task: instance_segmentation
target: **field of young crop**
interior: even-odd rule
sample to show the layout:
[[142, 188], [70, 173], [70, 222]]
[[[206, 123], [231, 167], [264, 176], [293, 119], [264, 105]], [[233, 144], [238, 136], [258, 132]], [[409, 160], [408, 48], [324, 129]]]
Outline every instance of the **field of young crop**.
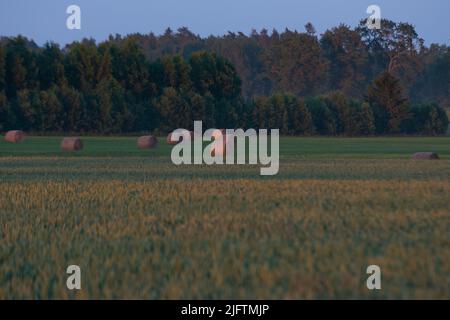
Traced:
[[[77, 154], [62, 154], [59, 150], [60, 137], [31, 137], [21, 144], [9, 144], [0, 140], [0, 298], [33, 299], [87, 298], [148, 299], [321, 299], [450, 298], [450, 138], [282, 138], [280, 142], [280, 170], [277, 176], [261, 177], [258, 165], [175, 166], [170, 161], [170, 148], [162, 139], [158, 149], [144, 151], [136, 149], [136, 138], [84, 138], [85, 149]], [[69, 291], [66, 286], [66, 267], [72, 264], [81, 266], [82, 286], [81, 291]], [[366, 288], [366, 267], [372, 264], [380, 265], [383, 289], [371, 291]], [[409, 158], [415, 151], [436, 151], [442, 159], [433, 161], [414, 161]]]

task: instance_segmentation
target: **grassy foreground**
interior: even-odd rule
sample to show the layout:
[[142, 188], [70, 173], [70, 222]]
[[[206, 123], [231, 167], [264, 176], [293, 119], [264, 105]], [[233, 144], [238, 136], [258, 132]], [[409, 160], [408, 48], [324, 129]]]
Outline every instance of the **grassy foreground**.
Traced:
[[[0, 143], [0, 298], [135, 298], [150, 299], [179, 298], [186, 299], [229, 298], [270, 299], [337, 298], [450, 298], [450, 138], [282, 138], [280, 173], [273, 177], [259, 177], [259, 166], [174, 166], [169, 161], [170, 147], [163, 142], [157, 150], [140, 151], [135, 148], [135, 138], [85, 138], [86, 149], [78, 154], [60, 154], [58, 147], [59, 138], [41, 138], [35, 137], [19, 145]], [[80, 265], [82, 272], [82, 290], [75, 293], [66, 289], [66, 267], [70, 264]], [[382, 291], [369, 291], [366, 287], [366, 266], [378, 264], [382, 271]], [[437, 151], [442, 159], [438, 161], [413, 161], [408, 159], [414, 151]]]

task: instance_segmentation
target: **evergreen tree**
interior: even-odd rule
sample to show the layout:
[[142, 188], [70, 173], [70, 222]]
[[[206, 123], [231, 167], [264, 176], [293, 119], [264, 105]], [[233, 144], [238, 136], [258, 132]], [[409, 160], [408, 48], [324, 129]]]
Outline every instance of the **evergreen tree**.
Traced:
[[190, 66], [181, 58], [183, 57], [176, 55], [178, 56], [164, 58], [162, 61], [163, 65], [164, 75], [164, 86], [169, 87], [180, 88], [184, 90], [190, 90], [191, 86], [190, 73]]
[[208, 92], [212, 94], [215, 99], [234, 99], [240, 96], [241, 90], [241, 83], [240, 79], [231, 63], [221, 57], [205, 52], [199, 52], [192, 55], [189, 61], [191, 69], [191, 79], [195, 90], [203, 95]]
[[188, 121], [190, 117], [189, 112], [190, 111], [185, 101], [183, 100], [175, 89], [171, 87], [163, 89], [163, 95], [157, 99], [155, 103], [155, 107], [163, 119], [164, 126], [162, 127], [166, 130], [171, 131], [178, 128], [190, 128], [194, 125]]
[[204, 106], [204, 116], [202, 119], [204, 122], [204, 126], [207, 128], [217, 128], [216, 121], [216, 109], [215, 100], [213, 96], [208, 92], [203, 96]]
[[26, 88], [27, 70], [22, 56], [18, 53], [13, 50], [10, 46], [7, 51], [6, 59], [5, 67], [6, 65], [5, 76], [6, 92], [8, 97], [15, 97], [17, 92], [18, 91]]
[[[129, 132], [138, 131], [134, 128], [133, 117], [127, 105], [126, 98], [126, 92], [114, 78], [109, 83], [109, 88], [111, 95], [111, 119], [112, 123], [111, 128], [111, 132], [117, 133], [124, 132]], [[147, 126], [147, 130], [152, 129], [156, 126], [152, 107], [152, 110], [147, 110], [147, 114], [143, 118], [148, 120]]]
[[39, 75], [40, 89], [45, 90], [49, 89], [52, 85], [60, 86], [64, 86], [66, 82], [64, 64], [64, 57], [58, 45], [53, 43], [46, 43], [43, 50], [39, 54], [37, 59], [39, 67]]
[[110, 80], [104, 80], [96, 87], [95, 94], [97, 98], [98, 104], [97, 103], [98, 109], [98, 121], [96, 126], [99, 133], [100, 132], [111, 133], [112, 127], [112, 120], [111, 116], [112, 112], [112, 99], [111, 95], [112, 95], [110, 88]]
[[39, 89], [38, 67], [37, 62], [35, 44], [22, 36], [17, 36], [19, 37], [9, 39], [6, 45], [5, 68], [5, 73], [6, 93], [8, 97], [15, 97], [17, 91], [25, 89], [35, 90]]
[[131, 91], [140, 101], [149, 98], [150, 89], [149, 82], [149, 67], [148, 62], [137, 42], [132, 38], [130, 38], [125, 40], [123, 44], [118, 48], [113, 47], [111, 51], [113, 75], [125, 89]]
[[383, 127], [387, 129], [387, 133], [396, 133], [400, 132], [403, 123], [409, 116], [409, 106], [408, 99], [404, 98], [403, 91], [398, 79], [394, 78], [389, 72], [381, 73], [368, 88], [367, 97], [368, 102], [375, 105], [387, 114], [387, 123], [382, 123]]
[[38, 126], [34, 128], [37, 122], [37, 116], [42, 116], [38, 114], [39, 110], [36, 110], [36, 107], [39, 107], [39, 104], [32, 104], [30, 97], [30, 90], [24, 89], [25, 90], [20, 90], [16, 92], [16, 98], [14, 99], [13, 110], [16, 120], [16, 125], [20, 128], [27, 130], [37, 129], [37, 130], [41, 129]]
[[291, 92], [297, 95], [306, 95], [317, 94], [323, 90], [327, 74], [328, 67], [328, 63], [324, 56], [319, 42], [316, 36], [305, 33], [299, 33], [295, 31], [286, 30], [280, 37], [268, 50], [265, 55], [264, 62], [268, 66], [270, 79], [273, 79], [273, 84], [274, 90]]
[[66, 74], [69, 84], [69, 85], [82, 92], [87, 94], [91, 94], [98, 82], [97, 75], [97, 70], [100, 63], [100, 58], [95, 42], [88, 40], [83, 40], [81, 43], [77, 42], [69, 46], [67, 55], [65, 57], [65, 64]]
[[57, 88], [53, 87], [48, 90], [40, 92], [39, 99], [41, 110], [39, 113], [42, 115], [41, 122], [40, 131], [49, 132], [61, 132], [64, 125], [62, 117], [62, 112], [63, 108], [57, 96], [56, 89]]
[[62, 107], [62, 113], [65, 117], [62, 129], [66, 132], [77, 132], [81, 131], [80, 123], [83, 116], [84, 111], [82, 108], [83, 105], [82, 100], [82, 96], [80, 92], [71, 87], [67, 86], [61, 86], [58, 91], [58, 99], [60, 100]]
[[368, 55], [366, 47], [357, 31], [351, 30], [347, 25], [339, 25], [341, 26], [326, 31], [321, 38], [321, 44], [324, 55], [330, 63], [329, 76], [329, 82], [328, 87], [334, 89], [341, 90], [344, 94], [356, 97], [362, 96], [366, 77], [364, 73], [366, 66]]

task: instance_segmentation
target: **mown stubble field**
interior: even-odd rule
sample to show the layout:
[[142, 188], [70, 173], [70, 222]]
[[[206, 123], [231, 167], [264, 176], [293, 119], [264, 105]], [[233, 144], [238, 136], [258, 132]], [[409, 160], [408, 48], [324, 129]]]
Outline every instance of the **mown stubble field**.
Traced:
[[[31, 299], [80, 298], [155, 299], [321, 299], [450, 298], [450, 138], [375, 138], [371, 139], [285, 138], [281, 141], [280, 173], [273, 177], [259, 177], [259, 166], [174, 166], [169, 159], [170, 148], [162, 144], [158, 150], [137, 151], [134, 138], [87, 138], [85, 151], [77, 155], [59, 154], [55, 138], [31, 138], [20, 145], [0, 144], [0, 298]], [[75, 292], [66, 289], [66, 267], [71, 264], [80, 265], [82, 272], [82, 290]], [[378, 264], [382, 271], [382, 290], [370, 292], [366, 287], [366, 266]], [[429, 150], [438, 151], [443, 159], [436, 161], [409, 161], [410, 153]]]

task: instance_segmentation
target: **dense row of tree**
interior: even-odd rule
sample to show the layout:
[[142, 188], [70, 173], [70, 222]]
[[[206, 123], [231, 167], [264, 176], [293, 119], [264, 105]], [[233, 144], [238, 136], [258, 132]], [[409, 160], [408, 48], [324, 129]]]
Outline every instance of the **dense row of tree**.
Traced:
[[54, 44], [47, 44], [43, 49], [35, 50], [29, 48], [26, 39], [19, 37], [9, 40], [4, 48], [0, 48], [0, 124], [3, 128], [18, 127], [25, 130], [48, 131], [64, 131], [110, 133], [117, 132], [133, 132], [158, 129], [168, 129], [189, 123], [198, 118], [213, 118], [219, 125], [230, 124], [228, 112], [241, 98], [240, 80], [230, 62], [211, 53], [199, 52], [192, 55], [188, 61], [179, 56], [169, 56], [150, 62], [146, 59], [137, 43], [131, 39], [119, 45], [104, 43], [97, 46], [91, 40], [73, 44], [63, 52]]
[[[435, 135], [444, 134], [447, 130], [449, 122], [444, 109], [433, 103], [429, 103], [414, 105], [411, 109], [399, 90], [393, 93], [390, 89], [386, 91], [385, 81], [396, 81], [395, 87], [399, 87], [399, 80], [394, 78], [386, 80], [392, 76], [383, 73], [370, 87], [367, 102], [349, 98], [340, 91], [333, 91], [321, 96], [303, 99], [291, 94], [278, 93], [268, 97], [254, 99], [248, 106], [246, 123], [257, 128], [280, 128], [281, 133], [287, 135], [340, 135], [355, 136], [385, 134], [414, 134]], [[394, 107], [393, 102], [399, 102], [398, 107]]]
[[166, 132], [178, 127], [190, 128], [195, 120], [202, 119], [207, 127], [280, 128], [283, 134], [363, 135], [408, 133], [415, 134], [443, 134], [447, 129], [448, 119], [444, 109], [430, 102], [434, 98], [442, 105], [448, 104], [449, 90], [450, 51], [446, 46], [426, 47], [410, 25], [383, 21], [384, 28], [380, 31], [369, 30], [361, 26], [353, 30], [343, 25], [328, 31], [319, 38], [310, 23], [304, 33], [287, 30], [283, 33], [254, 32], [249, 36], [238, 34], [202, 39], [184, 28], [173, 34], [169, 29], [163, 36], [145, 35], [133, 35], [123, 38], [117, 36], [97, 45], [91, 39], [73, 43], [61, 50], [57, 44], [49, 43], [42, 48], [22, 37], [4, 39], [0, 41], [0, 130], [19, 128], [30, 131], [51, 132], [121, 133], [147, 131]]
[[312, 96], [332, 91], [339, 90], [351, 97], [362, 99], [368, 86], [378, 74], [387, 71], [399, 79], [407, 95], [413, 102], [426, 101], [435, 101], [444, 106], [450, 106], [450, 72], [450, 46], [433, 44], [427, 47], [411, 25], [407, 23], [397, 23], [387, 20], [381, 20], [381, 30], [371, 30], [365, 27], [365, 19], [355, 29], [343, 24], [318, 35], [311, 23], [306, 24], [304, 33], [287, 29], [282, 32], [263, 30], [259, 32], [253, 30], [250, 35], [229, 32], [227, 35], [202, 38], [185, 28], [180, 28], [175, 32], [168, 28], [163, 35], [145, 34], [135, 34], [122, 39], [120, 36], [110, 37], [110, 41], [119, 43], [131, 37], [139, 43], [147, 57], [152, 60], [168, 55], [181, 55], [187, 60], [192, 53], [201, 50], [213, 52], [228, 59], [235, 67], [242, 80], [243, 95], [248, 98], [257, 95], [267, 96], [278, 91], [290, 92], [300, 96]]

